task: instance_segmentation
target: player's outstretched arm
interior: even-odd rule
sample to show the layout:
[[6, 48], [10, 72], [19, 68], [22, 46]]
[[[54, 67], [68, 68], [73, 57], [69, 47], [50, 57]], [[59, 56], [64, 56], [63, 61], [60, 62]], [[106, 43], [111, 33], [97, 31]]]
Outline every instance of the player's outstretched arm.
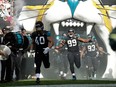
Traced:
[[91, 38], [87, 39], [82, 38], [78, 38], [79, 41], [86, 43], [92, 41]]

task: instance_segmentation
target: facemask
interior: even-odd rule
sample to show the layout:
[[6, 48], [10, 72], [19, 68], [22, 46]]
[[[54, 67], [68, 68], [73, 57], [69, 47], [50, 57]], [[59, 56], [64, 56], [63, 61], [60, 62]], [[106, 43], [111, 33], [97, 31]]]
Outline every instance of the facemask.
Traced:
[[74, 34], [69, 34], [69, 38], [70, 36], [72, 39], [73, 35]]

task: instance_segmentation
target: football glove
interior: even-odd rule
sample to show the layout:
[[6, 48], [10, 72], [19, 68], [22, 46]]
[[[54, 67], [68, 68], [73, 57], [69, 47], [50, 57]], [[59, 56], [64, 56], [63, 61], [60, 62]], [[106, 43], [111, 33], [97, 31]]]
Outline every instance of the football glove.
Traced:
[[44, 48], [44, 49], [43, 53], [46, 54], [49, 52], [50, 48], [48, 47]]

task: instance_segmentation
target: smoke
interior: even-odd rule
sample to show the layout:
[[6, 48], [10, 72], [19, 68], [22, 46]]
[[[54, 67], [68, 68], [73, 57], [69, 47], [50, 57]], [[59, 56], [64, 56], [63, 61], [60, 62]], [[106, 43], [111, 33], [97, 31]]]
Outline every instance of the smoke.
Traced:
[[22, 8], [25, 4], [24, 0], [16, 0], [15, 3], [15, 8], [14, 6], [15, 11], [15, 15], [17, 18], [19, 14], [22, 9]]
[[19, 31], [20, 31], [19, 27], [20, 25], [18, 20], [17, 20], [19, 16], [23, 6], [25, 6], [25, 4], [24, 0], [15, 0], [14, 5], [14, 9], [13, 7], [14, 13], [13, 17], [14, 15], [13, 19], [14, 17], [14, 23], [15, 21], [13, 29], [14, 32]]

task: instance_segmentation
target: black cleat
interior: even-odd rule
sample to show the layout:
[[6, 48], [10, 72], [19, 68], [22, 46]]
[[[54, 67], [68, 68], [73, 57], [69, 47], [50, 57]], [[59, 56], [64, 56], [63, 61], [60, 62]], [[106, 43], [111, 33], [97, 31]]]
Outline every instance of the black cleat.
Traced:
[[76, 80], [76, 76], [74, 74], [72, 77], [72, 80]]
[[36, 81], [37, 84], [41, 83], [40, 82], [40, 78], [37, 78]]

